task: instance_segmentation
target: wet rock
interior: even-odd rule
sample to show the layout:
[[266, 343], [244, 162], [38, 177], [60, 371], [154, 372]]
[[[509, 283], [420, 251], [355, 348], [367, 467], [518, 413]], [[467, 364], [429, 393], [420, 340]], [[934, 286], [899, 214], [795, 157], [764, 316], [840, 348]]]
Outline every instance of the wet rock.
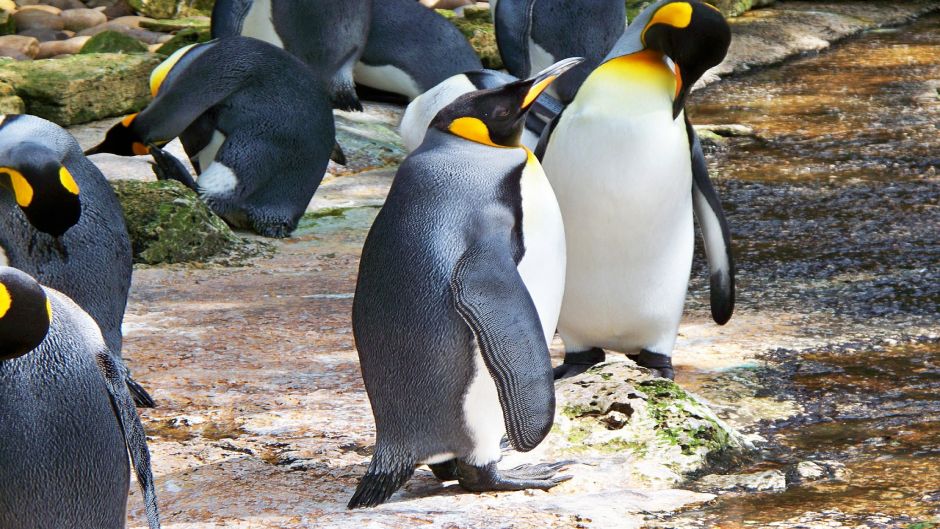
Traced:
[[63, 11], [60, 16], [63, 21], [65, 29], [77, 32], [106, 23], [107, 19], [106, 15], [100, 11], [93, 9], [84, 8], [80, 9], [71, 9]]
[[709, 0], [708, 3], [718, 7], [725, 16], [738, 16], [753, 8], [767, 6], [773, 4], [775, 0]]
[[[1, 64], [0, 79], [7, 79], [15, 88], [18, 96], [25, 101], [28, 112], [64, 126], [138, 111], [150, 101], [149, 80], [150, 72], [161, 60], [160, 56], [145, 54], [80, 54], [53, 61], [39, 61]], [[109, 97], [100, 97], [105, 92]]]
[[211, 34], [208, 27], [204, 29], [199, 29], [189, 28], [181, 30], [174, 35], [157, 49], [157, 53], [168, 56], [179, 49], [192, 44], [202, 42], [206, 42], [211, 39]]
[[394, 124], [385, 119], [378, 119], [365, 113], [337, 111], [336, 116], [336, 138], [347, 158], [347, 166], [336, 166], [331, 163], [330, 172], [336, 174], [356, 173], [368, 170], [398, 165], [405, 157], [405, 150]]
[[18, 97], [12, 84], [0, 80], [0, 114], [17, 114], [25, 112], [25, 104], [22, 99]]
[[106, 53], [142, 53], [148, 51], [146, 46], [136, 39], [127, 35], [114, 31], [104, 31], [90, 38], [81, 49], [79, 53], [83, 54]]
[[85, 36], [80, 36], [65, 40], [44, 42], [40, 43], [39, 48], [39, 52], [36, 58], [41, 59], [55, 57], [61, 55], [72, 55], [78, 53], [91, 37]]
[[0, 36], [0, 57], [9, 57], [20, 60], [33, 58], [39, 53], [39, 40], [33, 37], [17, 35]]
[[449, 20], [463, 33], [479, 56], [485, 68], [496, 69], [503, 68], [502, 60], [497, 47], [494, 28], [489, 9], [474, 6], [463, 9], [462, 16], [448, 10], [437, 10], [437, 12]]
[[222, 219], [215, 215], [195, 193], [177, 182], [169, 181], [148, 182], [142, 181], [119, 180], [111, 182], [123, 209], [132, 245], [135, 263], [156, 264], [210, 261], [214, 259], [227, 259], [257, 255], [267, 251], [268, 246], [264, 243], [250, 241], [237, 236]]
[[787, 484], [796, 484], [827, 480], [840, 481], [845, 481], [850, 476], [850, 472], [843, 463], [836, 461], [827, 460], [823, 461], [805, 461], [797, 463], [788, 469], [786, 473]]
[[58, 13], [58, 9], [49, 7], [49, 9], [55, 9], [55, 13], [40, 8], [49, 6], [32, 6], [20, 9], [13, 15], [18, 31], [34, 29], [59, 30], [64, 29], [64, 24]]
[[785, 490], [787, 485], [785, 474], [777, 469], [755, 473], [724, 475], [712, 474], [704, 476], [694, 484], [700, 490], [717, 493], [732, 492], [777, 492]]

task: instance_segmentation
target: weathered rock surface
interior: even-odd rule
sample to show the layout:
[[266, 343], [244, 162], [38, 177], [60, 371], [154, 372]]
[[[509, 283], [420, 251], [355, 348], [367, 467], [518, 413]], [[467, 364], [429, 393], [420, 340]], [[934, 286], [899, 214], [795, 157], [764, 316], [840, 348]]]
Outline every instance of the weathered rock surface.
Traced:
[[473, 6], [462, 9], [462, 17], [449, 10], [438, 10], [439, 13], [449, 20], [463, 33], [479, 56], [485, 68], [496, 69], [503, 68], [502, 60], [497, 46], [492, 18], [488, 8], [477, 7]]
[[83, 46], [80, 51], [81, 54], [114, 53], [143, 53], [148, 51], [147, 46], [142, 43], [138, 40], [132, 37], [116, 31], [103, 31], [91, 37]]
[[77, 32], [106, 23], [107, 19], [106, 15], [99, 10], [84, 8], [79, 9], [71, 9], [63, 11], [60, 15], [65, 29]]
[[22, 99], [17, 96], [14, 88], [10, 83], [0, 80], [0, 114], [14, 114], [23, 113], [25, 110], [25, 104]]
[[705, 476], [696, 482], [696, 486], [701, 490], [712, 492], [779, 492], [785, 490], [787, 486], [785, 474], [779, 470], [770, 470], [766, 471], [746, 474], [721, 475], [713, 474]]
[[14, 86], [17, 94], [26, 102], [27, 112], [44, 118], [62, 125], [81, 123], [109, 116], [123, 115], [141, 109], [150, 99], [148, 81], [151, 70], [161, 61], [161, 56], [148, 54], [86, 54], [75, 55], [57, 60], [47, 60], [27, 62], [0, 62], [0, 80], [5, 80]]
[[0, 57], [8, 57], [19, 60], [31, 59], [37, 55], [39, 51], [39, 40], [33, 37], [18, 35], [6, 35], [0, 37]]
[[[64, 29], [64, 24], [58, 13], [58, 9], [47, 6], [30, 6], [19, 9], [13, 16], [14, 20], [19, 31], [34, 29], [45, 29], [60, 30]], [[52, 8], [56, 12], [49, 12]]]
[[266, 251], [266, 244], [249, 241], [238, 236], [193, 192], [175, 181], [148, 182], [122, 180], [111, 183], [122, 206], [130, 235], [135, 263], [152, 264], [164, 264], [190, 262], [208, 263], [221, 259], [229, 260], [259, 255]]
[[171, 19], [177, 16], [180, 12], [181, 2], [178, 0], [127, 0], [131, 7], [137, 12], [148, 17], [159, 19]]
[[72, 55], [78, 53], [91, 37], [85, 36], [78, 36], [69, 39], [57, 41], [49, 41], [40, 43], [39, 48], [39, 52], [35, 59], [43, 59], [55, 57], [61, 55]]

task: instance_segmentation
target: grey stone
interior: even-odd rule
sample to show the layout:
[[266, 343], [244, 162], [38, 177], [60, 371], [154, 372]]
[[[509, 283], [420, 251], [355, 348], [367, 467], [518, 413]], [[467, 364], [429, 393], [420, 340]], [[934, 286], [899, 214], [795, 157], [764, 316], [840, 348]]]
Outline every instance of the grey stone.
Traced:
[[785, 490], [787, 485], [785, 474], [779, 470], [769, 470], [755, 473], [723, 475], [715, 474], [707, 475], [698, 480], [695, 484], [698, 489], [710, 492], [765, 492], [772, 491], [777, 492]]
[[77, 32], [106, 23], [107, 19], [104, 13], [94, 9], [84, 8], [78, 9], [71, 9], [63, 11], [60, 15], [64, 25], [65, 29]]

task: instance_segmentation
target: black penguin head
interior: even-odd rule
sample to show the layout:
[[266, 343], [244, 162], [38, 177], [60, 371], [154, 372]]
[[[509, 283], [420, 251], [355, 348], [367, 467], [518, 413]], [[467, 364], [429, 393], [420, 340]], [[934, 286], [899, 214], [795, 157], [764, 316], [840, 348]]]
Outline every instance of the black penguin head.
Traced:
[[122, 156], [145, 155], [149, 153], [149, 149], [140, 136], [133, 128], [133, 122], [138, 114], [132, 114], [127, 116], [108, 130], [104, 139], [100, 144], [85, 151], [84, 155], [89, 155], [101, 153], [108, 153]]
[[673, 114], [675, 119], [683, 109], [690, 89], [708, 69], [717, 65], [724, 59], [731, 41], [730, 27], [718, 9], [708, 4], [695, 0], [676, 1], [672, 0], [661, 0], [643, 11], [635, 18], [604, 61], [652, 52], [667, 56], [672, 62], [671, 66], [675, 75], [675, 92], [673, 96]]
[[14, 196], [16, 202], [24, 213], [28, 221], [38, 230], [57, 237], [61, 235], [78, 222], [81, 214], [80, 190], [69, 170], [61, 163], [58, 155], [50, 149], [38, 143], [24, 142], [14, 146], [0, 155], [0, 186], [6, 187]]
[[583, 58], [570, 58], [558, 62], [527, 80], [515, 81], [496, 88], [471, 92], [461, 96], [440, 111], [431, 123], [432, 127], [475, 142], [498, 147], [517, 147], [523, 131], [527, 112], [540, 94], [556, 79], [565, 72], [583, 61]]
[[47, 294], [35, 279], [20, 270], [8, 267], [0, 267], [0, 361], [9, 360], [24, 355], [39, 346], [47, 335], [52, 319], [51, 306]]

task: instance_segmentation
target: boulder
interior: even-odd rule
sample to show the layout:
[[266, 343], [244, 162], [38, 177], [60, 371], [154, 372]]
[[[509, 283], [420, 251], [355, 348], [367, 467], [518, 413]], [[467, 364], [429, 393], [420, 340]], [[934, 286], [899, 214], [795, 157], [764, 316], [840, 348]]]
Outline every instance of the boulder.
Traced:
[[20, 9], [13, 15], [18, 31], [33, 29], [37, 29], [60, 30], [64, 29], [64, 23], [57, 13], [54, 14], [38, 7], [47, 7], [45, 6], [32, 6]]
[[136, 39], [132, 37], [116, 31], [104, 31], [89, 38], [82, 48], [79, 53], [83, 54], [106, 53], [143, 53], [148, 51], [146, 46]]
[[194, 192], [176, 181], [156, 181], [116, 180], [111, 183], [123, 209], [131, 241], [135, 263], [153, 264], [217, 261], [221, 259], [243, 258], [266, 253], [270, 247], [267, 243], [255, 242], [237, 236]]
[[60, 16], [63, 21], [65, 29], [77, 32], [106, 23], [108, 19], [103, 12], [94, 9], [82, 8], [80, 9], [71, 9], [63, 11]]
[[25, 101], [28, 112], [64, 126], [135, 112], [144, 107], [150, 100], [149, 79], [150, 71], [162, 61], [162, 56], [149, 54], [79, 54], [56, 60], [47, 60], [15, 63], [9, 62], [0, 65], [0, 80], [8, 80], [15, 87], [17, 95]]
[[72, 55], [78, 53], [91, 37], [85, 36], [79, 36], [69, 39], [58, 41], [52, 41], [40, 43], [39, 48], [39, 52], [36, 58], [39, 59], [51, 58], [61, 55]]
[[0, 57], [9, 57], [21, 60], [34, 58], [39, 53], [39, 40], [33, 37], [17, 35], [5, 35], [0, 37]]
[[18, 97], [12, 84], [4, 81], [0, 81], [0, 115], [5, 114], [19, 114], [25, 112], [25, 104], [22, 99]]

